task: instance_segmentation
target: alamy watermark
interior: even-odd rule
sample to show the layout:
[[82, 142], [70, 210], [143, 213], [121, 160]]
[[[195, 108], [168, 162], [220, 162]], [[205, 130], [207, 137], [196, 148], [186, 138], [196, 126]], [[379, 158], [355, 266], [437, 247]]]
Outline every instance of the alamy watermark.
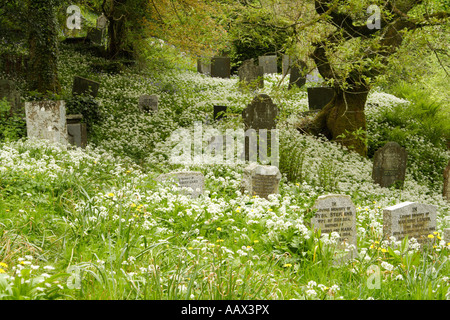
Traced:
[[371, 14], [371, 15], [367, 20], [366, 24], [369, 29], [381, 29], [381, 12], [380, 8], [376, 5], [370, 5], [367, 9], [366, 13]]
[[172, 133], [170, 140], [177, 144], [172, 148], [169, 161], [174, 164], [184, 164], [188, 165], [197, 164], [218, 164], [231, 165], [242, 164], [246, 161], [253, 162], [257, 162], [278, 167], [279, 163], [279, 134], [277, 129], [261, 129], [257, 130], [253, 129], [249, 129], [245, 131], [242, 129], [226, 129], [224, 134], [224, 132], [214, 128], [208, 128], [204, 130], [201, 122], [194, 122], [194, 131], [183, 128], [178, 129]]
[[67, 17], [66, 24], [67, 28], [70, 30], [76, 29], [79, 30], [81, 29], [81, 11], [79, 7], [75, 5], [71, 5], [67, 8], [66, 12], [69, 16]]

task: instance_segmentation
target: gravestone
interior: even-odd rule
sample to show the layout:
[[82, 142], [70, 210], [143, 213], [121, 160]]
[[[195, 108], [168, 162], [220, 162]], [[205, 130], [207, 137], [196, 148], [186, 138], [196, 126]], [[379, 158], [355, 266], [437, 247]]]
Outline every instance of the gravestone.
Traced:
[[103, 44], [102, 43], [103, 35], [103, 30], [95, 28], [93, 28], [89, 30], [87, 34], [87, 39], [88, 39], [93, 43], [99, 45]]
[[100, 83], [97, 82], [92, 80], [77, 76], [75, 76], [74, 79], [72, 91], [73, 96], [74, 95], [89, 95], [95, 98], [98, 94], [99, 86], [100, 88]]
[[269, 55], [267, 56], [261, 56], [258, 58], [259, 62], [259, 66], [262, 66], [264, 74], [278, 73], [277, 64], [277, 56], [275, 55]]
[[67, 144], [68, 140], [65, 103], [64, 101], [34, 101], [32, 102], [26, 102], [25, 105], [26, 118], [27, 134], [28, 138], [44, 139], [54, 143], [58, 143]]
[[23, 114], [24, 112], [24, 106], [21, 100], [20, 94], [17, 90], [15, 85], [13, 81], [8, 80], [4, 79], [0, 79], [0, 100], [6, 99], [11, 107], [10, 111], [10, 115], [17, 114]]
[[450, 159], [449, 162], [447, 166], [444, 170], [444, 180], [443, 191], [443, 195], [444, 199], [450, 202]]
[[67, 115], [66, 118], [68, 138], [68, 142], [71, 144], [81, 148], [85, 148], [87, 144], [87, 127], [86, 123], [82, 123], [83, 116], [80, 114], [73, 115]]
[[230, 71], [231, 73], [230, 64], [230, 58], [228, 57], [213, 57], [211, 60], [211, 72], [210, 70], [211, 77], [228, 78], [230, 78]]
[[264, 74], [263, 67], [254, 65], [253, 59], [248, 60], [244, 61], [238, 70], [239, 82], [241, 86], [248, 86], [252, 88], [264, 88]]
[[142, 113], [143, 112], [158, 112], [158, 96], [156, 95], [141, 95], [139, 98], [139, 107]]
[[204, 175], [200, 172], [190, 171], [181, 171], [177, 172], [173, 172], [165, 174], [160, 175], [156, 180], [161, 182], [165, 181], [172, 180], [177, 184], [179, 188], [192, 188], [190, 189], [184, 189], [182, 193], [191, 195], [192, 198], [196, 198], [204, 192], [204, 185], [205, 179]]
[[281, 179], [281, 174], [279, 170], [276, 166], [260, 165], [256, 163], [252, 163], [244, 169], [243, 174], [243, 178], [241, 184], [241, 192], [248, 191], [251, 196], [256, 196], [267, 199], [270, 194], [279, 194], [279, 183]]
[[407, 151], [395, 142], [388, 142], [383, 147], [376, 151], [374, 155], [372, 177], [375, 183], [380, 185], [382, 187], [389, 187], [396, 183], [404, 184], [403, 183], [405, 179], [407, 158]]
[[[279, 112], [278, 107], [274, 104], [269, 96], [265, 94], [260, 94], [255, 96], [251, 103], [243, 110], [242, 115], [246, 133], [244, 152], [244, 159], [248, 161], [255, 161], [258, 156], [257, 148], [256, 146], [258, 143], [260, 147], [258, 150], [262, 151], [261, 146], [267, 146], [264, 154], [259, 153], [259, 157], [265, 160], [272, 146], [271, 143], [271, 130], [276, 128], [277, 117]], [[265, 138], [265, 141], [261, 141], [261, 138]], [[254, 130], [254, 135], [252, 130]]]
[[108, 21], [107, 17], [106, 17], [103, 12], [102, 14], [97, 20], [97, 21], [96, 25], [97, 29], [103, 30], [107, 27]]
[[306, 75], [306, 83], [317, 83], [322, 82], [324, 81], [320, 78], [320, 74], [318, 69], [316, 68]]
[[319, 110], [321, 109], [329, 103], [333, 98], [335, 93], [333, 88], [327, 87], [309, 87], [308, 89], [307, 87], [309, 111], [310, 110]]
[[340, 237], [337, 242], [336, 249], [345, 249], [347, 245], [352, 245], [355, 247], [342, 257], [336, 257], [336, 261], [340, 261], [355, 257], [357, 253], [357, 240], [356, 217], [356, 209], [349, 195], [341, 195], [331, 194], [318, 197], [312, 209], [317, 210], [311, 220], [312, 227], [316, 230], [321, 230], [321, 234], [330, 234], [333, 232], [337, 232]]
[[227, 106], [215, 105], [213, 107], [213, 119], [216, 121], [221, 119], [225, 117], [224, 113], [227, 111]]
[[293, 86], [297, 86], [299, 88], [300, 88], [304, 86], [306, 82], [306, 77], [305, 75], [307, 71], [307, 66], [303, 61], [299, 61], [296, 63], [291, 65], [290, 79], [289, 82], [289, 88], [290, 90]]
[[289, 74], [290, 74], [291, 70], [292, 62], [293, 62], [293, 58], [290, 56], [285, 54], [285, 55], [282, 56], [282, 75], [283, 77]]
[[209, 63], [204, 62], [204, 58], [202, 59], [198, 58], [200, 59], [197, 59], [197, 72], [198, 72], [202, 74], [211, 74], [211, 65], [210, 61]]
[[428, 242], [428, 235], [433, 234], [436, 230], [436, 207], [432, 205], [416, 203], [414, 202], [405, 202], [385, 208], [383, 211], [383, 234], [386, 239], [389, 239], [389, 237], [394, 236], [398, 242], [407, 236], [410, 238], [414, 237], [420, 244], [424, 244]]

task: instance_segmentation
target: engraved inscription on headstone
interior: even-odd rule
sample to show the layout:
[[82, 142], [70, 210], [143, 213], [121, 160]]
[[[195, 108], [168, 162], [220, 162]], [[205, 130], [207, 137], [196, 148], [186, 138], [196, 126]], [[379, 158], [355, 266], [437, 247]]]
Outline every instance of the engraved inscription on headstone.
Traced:
[[281, 179], [281, 174], [278, 168], [274, 166], [260, 165], [256, 163], [252, 163], [244, 169], [242, 182], [241, 186], [242, 192], [248, 191], [251, 196], [258, 196], [267, 199], [270, 194], [279, 194], [279, 183]]
[[204, 192], [204, 185], [205, 179], [204, 175], [200, 172], [190, 171], [181, 171], [177, 172], [173, 172], [165, 174], [160, 175], [156, 180], [161, 181], [173, 180], [177, 184], [179, 188], [183, 188], [183, 192], [190, 194], [192, 198], [196, 198]]
[[443, 191], [443, 195], [444, 199], [450, 202], [450, 160], [449, 162], [445, 169], [444, 170], [444, 180]]
[[72, 91], [73, 96], [74, 95], [90, 95], [95, 98], [97, 96], [100, 85], [101, 84], [97, 82], [92, 80], [77, 76], [75, 76], [74, 79]]
[[375, 183], [379, 184], [382, 187], [391, 187], [395, 182], [403, 183], [405, 179], [407, 158], [407, 151], [395, 142], [388, 142], [381, 148], [375, 152], [374, 159], [372, 177]]
[[142, 112], [158, 112], [158, 96], [156, 95], [141, 95], [139, 99], [139, 107], [141, 111]]
[[345, 257], [350, 258], [356, 255], [357, 238], [356, 221], [356, 209], [349, 195], [339, 195], [331, 194], [318, 197], [315, 204], [312, 209], [316, 209], [315, 215], [311, 218], [311, 223], [315, 230], [321, 230], [321, 234], [330, 234], [333, 232], [337, 232], [340, 237], [337, 244], [337, 249], [345, 249], [347, 245], [353, 245], [354, 247]]
[[263, 68], [264, 74], [278, 73], [277, 64], [277, 56], [275, 55], [269, 55], [267, 56], [261, 56], [258, 58], [259, 62], [259, 66], [262, 66]]
[[399, 204], [385, 208], [383, 211], [383, 233], [386, 240], [393, 235], [397, 240], [401, 240], [407, 236], [410, 238], [414, 237], [419, 243], [423, 244], [428, 241], [428, 235], [433, 234], [436, 230], [436, 207], [432, 205], [416, 203], [414, 202], [404, 202]]
[[44, 139], [54, 143], [58, 143], [67, 144], [68, 140], [67, 133], [66, 116], [65, 101], [34, 101], [25, 103], [26, 120], [27, 130], [27, 136], [30, 138]]
[[227, 78], [231, 78], [230, 77], [231, 68], [230, 70], [231, 63], [230, 65], [231, 62], [229, 57], [213, 57], [211, 60], [211, 69], [210, 74], [211, 72], [211, 77]]

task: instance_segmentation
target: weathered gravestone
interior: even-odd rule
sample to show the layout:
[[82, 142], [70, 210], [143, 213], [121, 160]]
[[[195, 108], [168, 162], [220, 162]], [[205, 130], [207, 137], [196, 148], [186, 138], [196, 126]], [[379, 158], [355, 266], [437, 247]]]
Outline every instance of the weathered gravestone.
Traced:
[[24, 112], [24, 106], [21, 100], [20, 94], [17, 90], [15, 85], [13, 81], [2, 79], [0, 79], [0, 100], [2, 100], [6, 97], [6, 101], [10, 104], [11, 108], [10, 111], [10, 115], [17, 114], [23, 114]]
[[213, 119], [217, 121], [225, 117], [224, 113], [227, 112], [227, 106], [218, 105], [214, 105], [213, 108]]
[[320, 74], [317, 68], [316, 68], [310, 72], [306, 76], [306, 83], [317, 83], [322, 82], [324, 81], [320, 78]]
[[405, 179], [407, 158], [407, 151], [395, 142], [388, 142], [383, 147], [376, 151], [374, 155], [372, 177], [375, 183], [380, 185], [382, 187], [389, 187], [397, 183], [403, 184]]
[[290, 74], [289, 87], [287, 88], [291, 89], [293, 86], [297, 86], [299, 88], [300, 88], [304, 86], [306, 82], [306, 78], [307, 66], [303, 61], [299, 61], [291, 65], [291, 70]]
[[256, 196], [267, 199], [270, 194], [279, 194], [279, 183], [281, 179], [281, 174], [279, 170], [276, 166], [260, 165], [256, 163], [252, 163], [244, 169], [243, 174], [243, 178], [241, 184], [241, 191], [243, 192], [248, 191], [251, 196]]
[[141, 95], [139, 98], [139, 109], [143, 112], [158, 112], [158, 96], [156, 95]]
[[329, 103], [333, 98], [335, 93], [333, 88], [327, 87], [309, 87], [308, 89], [307, 87], [309, 111], [310, 110], [319, 110], [321, 109]]
[[97, 20], [96, 25], [97, 29], [103, 30], [107, 27], [108, 21], [107, 17], [102, 13]]
[[292, 63], [293, 61], [293, 57], [290, 56], [285, 54], [285, 55], [282, 56], [282, 75], [283, 77], [289, 74], [290, 74], [291, 70]]
[[[258, 154], [256, 145], [259, 144], [259, 155], [261, 160], [265, 161], [270, 149], [272, 151], [272, 139], [271, 130], [276, 128], [277, 117], [279, 112], [278, 107], [274, 104], [269, 96], [265, 94], [260, 94], [255, 96], [251, 103], [243, 110], [242, 115], [246, 131], [245, 144], [245, 160], [256, 161], [256, 159]], [[272, 164], [274, 160], [273, 154], [271, 151]]]
[[230, 78], [230, 71], [231, 73], [230, 64], [230, 58], [228, 57], [213, 57], [211, 60], [211, 72], [210, 70], [211, 77], [228, 78]]
[[450, 228], [445, 228], [443, 231], [443, 238], [446, 245], [450, 245]]
[[68, 141], [69, 143], [78, 147], [85, 148], [87, 144], [87, 127], [86, 123], [82, 123], [83, 116], [80, 114], [73, 115], [67, 115], [66, 118], [67, 125]]
[[239, 80], [240, 87], [260, 88], [264, 88], [264, 71], [262, 66], [256, 66], [253, 61], [253, 58], [248, 60], [244, 61], [238, 70]]
[[27, 132], [28, 138], [44, 139], [54, 143], [58, 143], [67, 144], [68, 140], [65, 103], [64, 101], [35, 101], [31, 102], [26, 102], [25, 105]]
[[72, 91], [73, 96], [74, 95], [89, 95], [95, 98], [98, 94], [99, 86], [100, 88], [100, 83], [97, 82], [92, 80], [77, 76], [75, 76], [74, 79]]
[[[349, 249], [348, 253], [340, 257], [336, 257], [336, 261], [344, 260], [350, 258], [355, 258], [357, 253], [357, 241], [356, 218], [356, 209], [349, 195], [339, 195], [331, 194], [318, 197], [312, 209], [317, 210], [311, 220], [312, 227], [316, 230], [321, 230], [321, 234], [327, 234], [331, 235], [332, 232], [337, 232], [340, 238], [338, 239], [336, 248], [342, 250]], [[352, 247], [347, 248], [348, 245], [352, 245]]]
[[88, 39], [93, 43], [99, 45], [103, 44], [102, 43], [103, 35], [103, 30], [95, 28], [93, 28], [89, 30], [87, 34], [87, 39]]
[[278, 73], [277, 62], [277, 56], [275, 55], [269, 55], [267, 56], [261, 56], [258, 58], [259, 62], [259, 66], [262, 66], [264, 74]]
[[175, 182], [179, 188], [183, 189], [183, 193], [191, 195], [192, 198], [196, 198], [204, 192], [204, 187], [205, 179], [204, 175], [200, 172], [190, 171], [181, 171], [177, 172], [172, 172], [165, 174], [160, 175], [156, 180], [162, 182], [171, 180]]
[[200, 58], [198, 59], [197, 60], [197, 72], [198, 72], [202, 74], [211, 74], [211, 64], [210, 62], [206, 62], [205, 63], [204, 58]]
[[443, 195], [444, 199], [450, 202], [450, 160], [444, 171], [444, 180], [443, 191]]
[[414, 237], [420, 244], [426, 244], [428, 240], [428, 235], [433, 234], [436, 230], [436, 207], [432, 205], [416, 203], [414, 202], [405, 202], [388, 207], [383, 210], [383, 234], [386, 239], [389, 239], [393, 235], [397, 240], [401, 240], [406, 237], [410, 238]]

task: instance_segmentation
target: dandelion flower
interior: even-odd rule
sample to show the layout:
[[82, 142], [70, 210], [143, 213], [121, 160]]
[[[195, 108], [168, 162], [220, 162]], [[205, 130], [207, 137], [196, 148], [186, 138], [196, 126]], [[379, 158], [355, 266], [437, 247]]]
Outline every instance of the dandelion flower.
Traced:
[[217, 227], [216, 229], [217, 231], [221, 231], [223, 229], [221, 227]]

